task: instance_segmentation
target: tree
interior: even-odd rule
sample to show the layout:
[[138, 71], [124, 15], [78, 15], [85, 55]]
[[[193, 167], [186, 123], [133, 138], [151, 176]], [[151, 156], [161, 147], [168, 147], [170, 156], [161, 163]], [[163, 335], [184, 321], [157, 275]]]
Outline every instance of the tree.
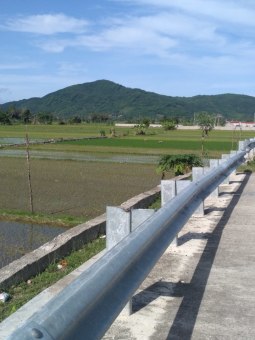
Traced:
[[82, 121], [81, 117], [77, 116], [75, 116], [71, 118], [70, 117], [69, 122], [71, 124], [80, 124]]
[[91, 122], [96, 123], [107, 122], [109, 120], [109, 116], [107, 114], [103, 114], [96, 113], [92, 114], [91, 118]]
[[206, 111], [202, 111], [195, 114], [195, 120], [196, 124], [200, 126], [200, 128], [202, 131], [202, 137], [204, 137], [208, 136], [209, 132], [214, 128], [215, 118], [207, 112]]
[[138, 124], [134, 126], [136, 136], [137, 135], [145, 135], [146, 133], [146, 129], [147, 129], [146, 125], [142, 124]]
[[22, 110], [21, 114], [21, 118], [24, 123], [26, 124], [30, 124], [32, 121], [32, 115], [29, 109], [26, 109]]
[[0, 124], [7, 125], [11, 125], [11, 122], [10, 117], [8, 113], [1, 110], [0, 111]]
[[11, 120], [14, 121], [20, 121], [21, 119], [21, 110], [16, 108], [15, 106], [10, 106], [7, 110], [7, 111], [9, 114]]
[[149, 118], [144, 118], [141, 123], [142, 124], [147, 128], [149, 128], [151, 122]]
[[201, 148], [202, 154], [204, 157], [205, 153], [204, 146], [205, 137], [208, 137], [209, 133], [214, 127], [215, 121], [215, 117], [214, 117], [207, 112], [205, 111], [200, 112], [196, 113], [195, 118], [196, 116], [196, 122], [198, 126], [199, 124], [201, 131], [202, 129], [201, 144]]
[[177, 126], [176, 128], [176, 122], [173, 120], [163, 120], [161, 124], [164, 130], [167, 131], [172, 130], [176, 130]]
[[51, 113], [38, 113], [37, 118], [38, 122], [44, 124], [52, 124], [53, 120], [53, 114]]
[[190, 171], [191, 171], [192, 167], [195, 166], [203, 166], [203, 163], [200, 157], [194, 154], [179, 154], [175, 155], [166, 155], [162, 156], [158, 164], [157, 171], [157, 172], [162, 174], [161, 175], [162, 180], [165, 176], [165, 172], [174, 171], [175, 176], [181, 175]]

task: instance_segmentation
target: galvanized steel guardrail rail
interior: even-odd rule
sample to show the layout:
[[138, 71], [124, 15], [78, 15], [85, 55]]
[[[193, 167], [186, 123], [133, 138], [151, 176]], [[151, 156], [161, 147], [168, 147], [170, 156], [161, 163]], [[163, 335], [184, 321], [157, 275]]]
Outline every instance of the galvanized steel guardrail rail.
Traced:
[[143, 281], [169, 245], [202, 201], [219, 186], [228, 175], [243, 162], [246, 154], [255, 147], [255, 139], [239, 142], [239, 150], [236, 154], [232, 155], [216, 168], [210, 169], [200, 180], [193, 182], [183, 191], [167, 203], [134, 231], [126, 237], [78, 277], [75, 281], [65, 288], [54, 298], [35, 314], [25, 322], [23, 326], [15, 331], [9, 338], [13, 340], [40, 339], [50, 340], [63, 339], [79, 339], [94, 340], [102, 337], [139, 286]]

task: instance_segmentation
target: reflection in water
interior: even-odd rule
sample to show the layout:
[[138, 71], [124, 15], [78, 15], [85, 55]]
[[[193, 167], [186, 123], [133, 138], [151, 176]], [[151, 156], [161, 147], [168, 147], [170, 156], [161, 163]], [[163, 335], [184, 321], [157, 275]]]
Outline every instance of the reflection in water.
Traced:
[[19, 258], [25, 254], [35, 249], [54, 238], [56, 236], [64, 232], [66, 229], [59, 227], [31, 224], [27, 224], [15, 222], [0, 221], [0, 268]]
[[31, 252], [33, 250], [33, 246], [34, 232], [34, 224], [32, 224], [30, 225], [29, 236], [29, 248]]

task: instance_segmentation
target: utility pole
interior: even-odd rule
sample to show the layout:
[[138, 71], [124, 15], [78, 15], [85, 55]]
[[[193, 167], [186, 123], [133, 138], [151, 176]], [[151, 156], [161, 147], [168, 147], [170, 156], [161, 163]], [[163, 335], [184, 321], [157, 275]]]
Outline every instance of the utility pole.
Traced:
[[29, 142], [28, 133], [26, 133], [26, 152], [27, 166], [28, 182], [29, 192], [30, 206], [30, 210], [32, 214], [34, 213], [33, 200], [33, 195], [31, 181], [31, 176], [30, 159], [29, 146]]

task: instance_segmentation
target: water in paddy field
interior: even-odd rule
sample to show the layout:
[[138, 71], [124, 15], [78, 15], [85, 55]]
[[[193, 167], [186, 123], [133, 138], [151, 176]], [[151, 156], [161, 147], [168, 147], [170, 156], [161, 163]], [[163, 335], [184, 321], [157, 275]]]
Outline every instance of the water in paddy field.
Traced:
[[47, 242], [51, 240], [56, 236], [64, 232], [67, 229], [60, 227], [48, 226], [46, 225], [28, 224], [16, 222], [0, 221], [0, 268], [21, 257], [27, 253], [37, 248]]
[[[0, 145], [6, 146], [7, 145], [15, 145], [22, 144], [26, 143], [26, 142], [25, 138], [17, 137], [7, 137], [5, 138], [0, 138]], [[40, 142], [44, 141], [44, 139], [40, 139], [32, 140], [34, 139], [30, 139], [28, 140], [32, 143], [36, 142]]]
[[17, 137], [13, 138], [10, 137], [6, 138], [0, 138], [0, 144], [20, 144], [25, 143], [25, 139], [23, 138], [15, 138]]
[[[151, 164], [157, 164], [159, 160], [159, 156], [153, 155], [113, 155], [91, 154], [79, 152], [46, 151], [40, 150], [30, 150], [30, 158], [44, 159], [65, 160], [88, 161], [110, 162], [117, 163], [128, 163]], [[26, 153], [26, 150], [8, 149], [0, 150], [0, 157], [25, 157]]]

